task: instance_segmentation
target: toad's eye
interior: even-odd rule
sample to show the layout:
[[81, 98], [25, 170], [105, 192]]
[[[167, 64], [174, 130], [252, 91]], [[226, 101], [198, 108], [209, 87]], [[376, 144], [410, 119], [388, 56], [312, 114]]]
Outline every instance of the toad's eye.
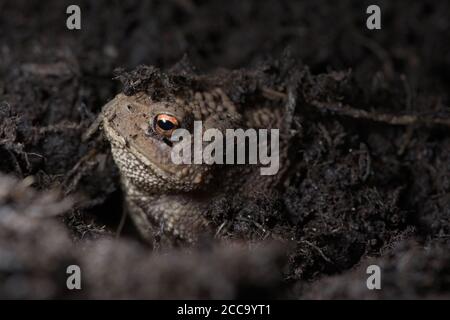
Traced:
[[165, 114], [160, 114], [156, 116], [154, 128], [157, 133], [167, 137], [170, 137], [173, 131], [178, 128], [179, 124], [177, 119], [175, 117]]

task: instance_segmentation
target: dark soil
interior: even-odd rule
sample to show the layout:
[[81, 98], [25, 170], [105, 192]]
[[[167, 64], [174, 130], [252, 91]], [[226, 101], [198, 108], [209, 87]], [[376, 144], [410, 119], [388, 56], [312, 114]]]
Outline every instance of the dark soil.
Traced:
[[[365, 28], [367, 1], [210, 1], [182, 0], [145, 2], [139, 1], [78, 1], [82, 11], [82, 30], [70, 31], [65, 28], [66, 7], [74, 1], [0, 1], [0, 204], [0, 298], [413, 298], [450, 298], [450, 40], [450, 3], [446, 1], [377, 1], [382, 9], [382, 30], [370, 31]], [[96, 133], [86, 140], [86, 133], [104, 104], [118, 93], [151, 88], [151, 95], [165, 95], [189, 86], [202, 86], [220, 83], [235, 102], [248, 103], [265, 88], [288, 91], [295, 110], [287, 124], [291, 127], [290, 154], [291, 166], [283, 189], [273, 195], [244, 198], [240, 195], [224, 195], [210, 214], [217, 222], [226, 219], [231, 240], [185, 248], [161, 248], [153, 250], [140, 240], [129, 220], [121, 229], [122, 201], [117, 171], [102, 134]], [[83, 291], [69, 291], [66, 287], [66, 268], [73, 263], [82, 267]], [[368, 291], [366, 268], [375, 263], [382, 269], [382, 290]]]

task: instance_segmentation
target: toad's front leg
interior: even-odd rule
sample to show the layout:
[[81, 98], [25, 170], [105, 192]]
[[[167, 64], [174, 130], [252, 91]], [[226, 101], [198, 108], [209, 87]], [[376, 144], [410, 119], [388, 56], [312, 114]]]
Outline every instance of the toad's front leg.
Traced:
[[207, 207], [204, 200], [195, 198], [191, 195], [180, 194], [156, 195], [151, 194], [147, 195], [139, 195], [127, 193], [126, 198], [127, 205], [130, 215], [142, 236], [148, 241], [155, 242], [155, 235], [159, 233], [174, 239], [179, 239], [191, 243], [197, 242], [199, 238], [211, 237], [213, 228], [210, 222], [204, 217]]

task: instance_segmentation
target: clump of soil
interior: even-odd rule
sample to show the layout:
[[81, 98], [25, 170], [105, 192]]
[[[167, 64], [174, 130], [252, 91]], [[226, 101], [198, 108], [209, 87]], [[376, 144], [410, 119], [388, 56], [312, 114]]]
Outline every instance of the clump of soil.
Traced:
[[[450, 256], [446, 244], [439, 243], [424, 247], [415, 242], [403, 240], [395, 244], [395, 247], [386, 252], [382, 259], [367, 258], [351, 271], [338, 276], [334, 276], [320, 280], [312, 286], [305, 286], [300, 289], [303, 293], [303, 297], [309, 299], [397, 299], [401, 297], [405, 299], [419, 299], [425, 297], [432, 299], [449, 299], [450, 284], [448, 275], [449, 271]], [[382, 271], [381, 290], [367, 290], [366, 282], [368, 277], [366, 270], [369, 265], [378, 265]], [[387, 286], [388, 290], [384, 290]]]
[[[56, 1], [40, 5], [17, 1], [3, 4], [4, 19], [0, 21], [0, 175], [0, 296], [26, 298], [238, 298], [242, 297], [297, 298], [395, 298], [448, 297], [450, 213], [450, 128], [449, 99], [450, 50], [447, 2], [429, 1], [413, 4], [404, 1], [382, 2], [383, 30], [371, 32], [365, 29], [365, 3], [316, 1], [309, 3], [270, 1], [221, 2], [177, 1], [161, 4], [124, 1], [119, 4], [80, 2], [84, 21], [80, 31], [68, 31], [64, 25], [66, 2]], [[122, 202], [118, 173], [101, 133], [86, 139], [86, 133], [102, 106], [117, 93], [145, 90], [158, 99], [192, 87], [221, 86], [236, 103], [252, 105], [255, 96], [276, 95], [279, 107], [292, 111], [286, 123], [291, 133], [289, 155], [291, 163], [283, 187], [270, 195], [257, 195], [251, 198], [227, 194], [215, 206], [211, 215], [220, 221], [227, 220], [227, 230], [235, 240], [203, 247], [153, 250], [141, 242], [129, 220], [122, 229]], [[71, 264], [81, 265], [85, 287], [79, 292], [66, 290], [66, 267]], [[365, 269], [375, 263], [383, 269], [382, 291], [367, 291]]]

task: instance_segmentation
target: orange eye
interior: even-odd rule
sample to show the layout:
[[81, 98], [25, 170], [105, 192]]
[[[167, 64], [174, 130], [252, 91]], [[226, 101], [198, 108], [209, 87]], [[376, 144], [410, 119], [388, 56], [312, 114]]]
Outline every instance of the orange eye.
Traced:
[[178, 128], [179, 124], [177, 119], [175, 117], [165, 114], [158, 114], [155, 119], [155, 123], [154, 127], [156, 132], [160, 134], [165, 136], [170, 137], [173, 131]]

